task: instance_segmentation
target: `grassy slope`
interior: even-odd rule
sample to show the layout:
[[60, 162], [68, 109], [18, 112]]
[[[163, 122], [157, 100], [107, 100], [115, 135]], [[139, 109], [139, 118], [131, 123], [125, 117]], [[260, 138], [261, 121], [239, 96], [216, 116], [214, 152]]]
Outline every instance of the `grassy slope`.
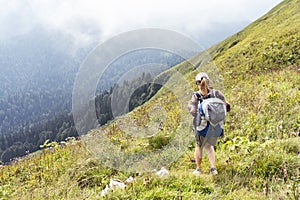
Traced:
[[[125, 190], [118, 190], [105, 197], [109, 198], [148, 199], [197, 199], [201, 198], [210, 199], [253, 199], [286, 198], [299, 199], [300, 139], [296, 135], [300, 126], [299, 106], [300, 102], [300, 58], [300, 25], [300, 0], [295, 0], [285, 1], [242, 31], [208, 50], [219, 69], [224, 81], [226, 97], [233, 106], [226, 125], [226, 136], [217, 146], [217, 163], [220, 174], [216, 177], [209, 176], [207, 172], [209, 163], [206, 158], [203, 165], [206, 174], [196, 178], [190, 174], [196, 165], [190, 162], [188, 155], [193, 157], [193, 142], [190, 143], [187, 153], [183, 155], [174, 163], [167, 166], [170, 171], [170, 175], [160, 179], [152, 173], [145, 173], [136, 177], [136, 181]], [[100, 197], [100, 192], [111, 178], [126, 179], [131, 173], [121, 172], [105, 167], [96, 159], [89, 155], [82, 141], [73, 141], [64, 146], [60, 146], [37, 153], [9, 166], [2, 166], [0, 173], [0, 199], [48, 199], [96, 199]], [[115, 145], [120, 147], [124, 152], [141, 152], [148, 153], [168, 143], [177, 133], [190, 135], [190, 124], [179, 124], [191, 119], [186, 110], [182, 110], [175, 96], [166, 89], [162, 89], [154, 98], [125, 117], [117, 119], [129, 124], [129, 117], [136, 118], [136, 122], [140, 125], [148, 126], [153, 121], [160, 121], [159, 117], [166, 117], [164, 128], [155, 137], [143, 139], [135, 139], [130, 137], [112, 123], [105, 128], [105, 133]], [[187, 64], [183, 63], [173, 68], [183, 73], [192, 85], [195, 72]], [[182, 94], [184, 101], [188, 100], [187, 89], [185, 85], [176, 85], [176, 81], [171, 79], [168, 84]], [[154, 117], [146, 113], [157, 104], [161, 104], [167, 115]], [[94, 130], [89, 135], [97, 135], [100, 130]], [[200, 62], [201, 54], [193, 59]], [[143, 184], [146, 177], [150, 180], [148, 184]]]

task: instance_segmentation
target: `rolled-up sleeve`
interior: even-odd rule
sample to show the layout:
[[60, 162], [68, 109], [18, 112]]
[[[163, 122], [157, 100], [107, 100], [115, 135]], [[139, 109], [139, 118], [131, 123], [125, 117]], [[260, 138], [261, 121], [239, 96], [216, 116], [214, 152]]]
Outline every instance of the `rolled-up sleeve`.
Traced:
[[191, 99], [188, 103], [188, 110], [190, 114], [194, 117], [196, 117], [197, 113], [197, 110], [198, 102], [197, 98], [195, 94], [193, 94]]

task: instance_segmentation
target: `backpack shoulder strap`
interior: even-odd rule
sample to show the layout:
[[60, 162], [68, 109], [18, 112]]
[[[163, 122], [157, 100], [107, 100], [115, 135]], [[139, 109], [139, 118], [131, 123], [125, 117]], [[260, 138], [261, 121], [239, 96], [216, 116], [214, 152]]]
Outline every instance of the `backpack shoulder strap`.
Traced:
[[212, 89], [210, 93], [210, 98], [216, 98], [216, 90], [214, 89]]
[[200, 104], [203, 100], [203, 96], [198, 92], [194, 92], [194, 93], [196, 96], [198, 101], [200, 101]]

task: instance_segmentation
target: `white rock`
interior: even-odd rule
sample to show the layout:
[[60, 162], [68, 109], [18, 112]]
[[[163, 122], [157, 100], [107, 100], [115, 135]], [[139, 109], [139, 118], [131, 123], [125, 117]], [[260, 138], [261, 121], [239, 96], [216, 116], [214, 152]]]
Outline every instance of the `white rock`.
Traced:
[[134, 181], [134, 178], [131, 176], [124, 182], [129, 183], [130, 183]]
[[102, 192], [101, 190], [101, 195], [102, 197], [106, 195], [109, 191], [109, 188], [107, 184], [104, 190], [103, 188]]
[[161, 177], [162, 177], [169, 174], [169, 171], [163, 167], [162, 166], [161, 170], [157, 171], [156, 174]]
[[126, 187], [125, 183], [122, 182], [122, 181], [115, 179], [113, 180], [111, 180], [109, 184], [109, 187], [112, 189], [117, 189], [118, 188], [125, 189]]

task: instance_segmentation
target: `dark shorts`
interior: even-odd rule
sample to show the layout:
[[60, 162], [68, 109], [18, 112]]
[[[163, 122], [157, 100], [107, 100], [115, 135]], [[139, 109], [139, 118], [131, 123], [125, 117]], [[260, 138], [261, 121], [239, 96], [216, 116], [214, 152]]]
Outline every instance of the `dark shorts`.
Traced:
[[218, 137], [211, 136], [209, 137], [204, 137], [203, 135], [199, 134], [199, 132], [198, 131], [194, 131], [196, 143], [198, 146], [203, 147], [207, 142], [210, 145], [215, 146], [217, 141]]
[[197, 133], [197, 131], [195, 131], [195, 134], [196, 144], [201, 147], [203, 145], [205, 138], [205, 137]]

